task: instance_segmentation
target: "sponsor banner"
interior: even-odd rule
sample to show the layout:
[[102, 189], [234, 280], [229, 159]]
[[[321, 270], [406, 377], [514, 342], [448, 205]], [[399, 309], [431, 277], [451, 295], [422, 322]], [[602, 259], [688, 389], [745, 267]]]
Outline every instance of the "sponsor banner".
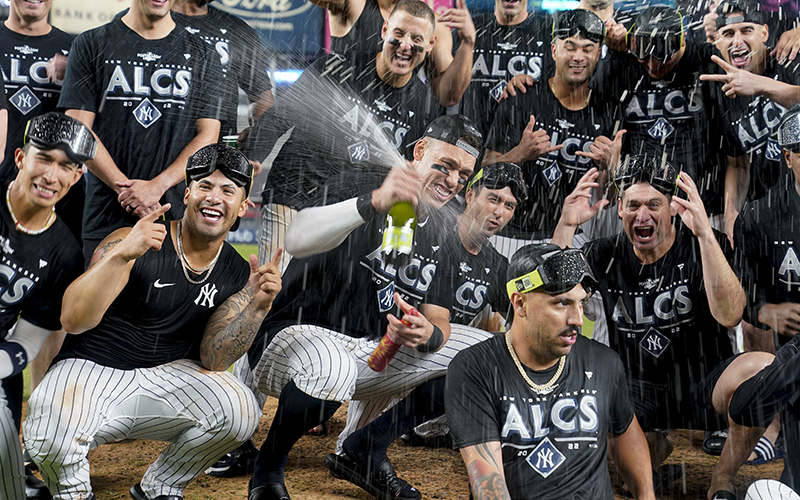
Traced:
[[59, 0], [52, 4], [50, 15], [50, 23], [62, 30], [72, 34], [77, 34], [110, 22], [116, 14], [130, 6], [130, 0]]
[[213, 5], [244, 20], [257, 31], [266, 47], [272, 50], [309, 56], [319, 54], [323, 48], [324, 20], [324, 11], [305, 0], [216, 0]]

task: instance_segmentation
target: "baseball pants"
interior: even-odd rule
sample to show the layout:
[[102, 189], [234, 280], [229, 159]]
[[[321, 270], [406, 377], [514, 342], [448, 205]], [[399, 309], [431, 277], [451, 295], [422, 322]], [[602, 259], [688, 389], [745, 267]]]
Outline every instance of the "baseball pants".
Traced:
[[88, 456], [89, 450], [101, 444], [129, 439], [145, 439], [171, 442], [147, 470], [141, 481], [141, 488], [150, 499], [164, 494], [181, 496], [187, 484], [215, 462], [222, 455], [234, 449], [253, 434], [261, 414], [251, 391], [226, 372], [209, 372], [193, 361], [179, 360], [151, 368], [128, 370], [109, 368], [84, 359], [66, 359], [54, 365], [31, 396], [24, 428], [25, 445], [33, 460], [38, 464], [47, 485], [55, 499], [85, 499], [91, 491]]
[[21, 447], [19, 441], [19, 434], [6, 398], [4, 390], [0, 386], [0, 499], [25, 499], [25, 474]]
[[296, 325], [281, 330], [266, 348], [253, 373], [260, 391], [278, 398], [283, 388], [291, 380], [303, 392], [317, 399], [341, 402], [352, 400], [348, 408], [348, 422], [337, 443], [338, 450], [344, 438], [379, 415], [397, 398], [402, 398], [418, 385], [446, 374], [447, 367], [454, 356], [463, 349], [491, 337], [492, 333], [460, 325], [452, 325], [450, 339], [438, 352], [422, 353], [407, 347], [401, 347], [384, 372], [375, 372], [367, 366], [367, 359], [380, 341], [367, 339], [356, 339], [328, 329], [312, 325]]

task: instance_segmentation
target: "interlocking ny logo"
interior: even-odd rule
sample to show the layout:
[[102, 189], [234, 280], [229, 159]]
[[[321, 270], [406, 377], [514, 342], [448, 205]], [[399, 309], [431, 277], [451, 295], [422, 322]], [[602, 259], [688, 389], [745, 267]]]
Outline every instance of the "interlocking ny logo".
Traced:
[[42, 102], [37, 97], [27, 86], [23, 86], [20, 90], [13, 95], [9, 100], [13, 106], [14, 106], [25, 116]]
[[663, 139], [667, 137], [673, 133], [675, 129], [665, 118], [661, 117], [656, 122], [648, 131], [648, 134], [655, 139], [659, 140]]
[[661, 356], [668, 346], [671, 340], [659, 332], [654, 328], [651, 327], [650, 329], [640, 342], [642, 348], [657, 358]]
[[378, 295], [379, 309], [381, 313], [388, 311], [394, 306], [394, 283], [390, 281], [389, 285], [378, 291]]
[[148, 128], [160, 118], [162, 114], [158, 109], [149, 99], [145, 98], [133, 111], [135, 118], [144, 128]]
[[527, 461], [531, 467], [543, 477], [546, 478], [565, 461], [565, 456], [550, 442], [549, 438], [545, 438], [540, 445], [535, 448], [532, 453], [528, 456]]
[[194, 302], [197, 305], [209, 307], [209, 308], [214, 307], [214, 298], [218, 291], [215, 285], [207, 283], [201, 288], [200, 293]]

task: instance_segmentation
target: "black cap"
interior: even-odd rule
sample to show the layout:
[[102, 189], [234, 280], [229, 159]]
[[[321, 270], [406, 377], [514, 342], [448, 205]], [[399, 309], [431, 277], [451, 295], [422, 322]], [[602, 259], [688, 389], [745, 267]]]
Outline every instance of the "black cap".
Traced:
[[437, 118], [429, 123], [422, 137], [428, 137], [457, 146], [476, 158], [478, 157], [482, 146], [483, 137], [481, 133], [470, 119], [462, 115], [445, 115]]
[[639, 182], [646, 182], [663, 194], [670, 195], [676, 193], [678, 173], [669, 162], [653, 155], [641, 154], [630, 156], [618, 167], [614, 175], [614, 181], [618, 189], [622, 191]]
[[90, 129], [79, 121], [64, 114], [56, 112], [48, 112], [48, 113], [34, 117], [27, 124], [24, 136], [24, 144], [30, 143], [40, 149], [46, 150], [58, 148], [62, 149], [70, 159], [80, 164], [94, 158], [97, 150], [97, 143]]
[[594, 13], [585, 9], [579, 8], [560, 12], [554, 14], [553, 39], [557, 38], [562, 39], [581, 33], [584, 37], [595, 43], [602, 43], [606, 34], [606, 27], [602, 20]]
[[797, 103], [784, 114], [778, 128], [777, 133], [778, 141], [779, 145], [788, 150], [794, 152], [800, 152], [800, 103]]
[[[732, 24], [747, 22], [761, 25], [765, 24], [765, 17], [758, 3], [753, 0], [723, 0], [718, 6], [716, 10], [718, 16], [716, 20], [716, 26], [718, 30], [724, 26]], [[736, 13], [737, 15], [728, 17], [730, 13]]]
[[645, 9], [635, 18], [635, 22], [632, 28], [632, 34], [638, 36], [645, 36], [653, 38], [668, 35], [680, 35], [683, 31], [683, 20], [681, 14], [676, 9], [665, 6], [650, 6]]
[[509, 162], [496, 162], [483, 166], [470, 180], [466, 188], [471, 188], [477, 185], [483, 185], [489, 189], [502, 189], [506, 187], [510, 188], [517, 202], [521, 203], [527, 200], [527, 187], [524, 180], [521, 168], [516, 164]]
[[222, 144], [211, 144], [201, 148], [189, 157], [186, 167], [186, 182], [188, 187], [191, 181], [202, 179], [210, 175], [215, 171], [219, 170], [239, 187], [243, 187], [248, 197], [252, 181], [253, 166], [243, 153], [232, 147]]

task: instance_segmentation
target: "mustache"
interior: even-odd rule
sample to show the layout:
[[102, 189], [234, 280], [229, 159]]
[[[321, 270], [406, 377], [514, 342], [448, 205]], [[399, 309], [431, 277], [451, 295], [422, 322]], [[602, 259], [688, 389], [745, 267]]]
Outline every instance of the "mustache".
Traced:
[[566, 329], [559, 333], [559, 337], [560, 336], [578, 335], [582, 332], [580, 327], [571, 327]]

